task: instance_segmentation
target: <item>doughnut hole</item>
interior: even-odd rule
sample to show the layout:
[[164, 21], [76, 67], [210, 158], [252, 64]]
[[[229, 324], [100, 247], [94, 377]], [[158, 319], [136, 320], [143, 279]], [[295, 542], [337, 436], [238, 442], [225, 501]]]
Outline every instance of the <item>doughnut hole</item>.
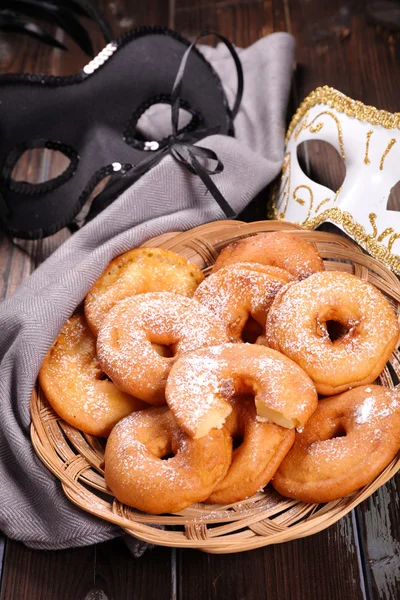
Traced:
[[176, 354], [175, 353], [171, 346], [166, 344], [158, 344], [154, 342], [151, 342], [152, 344], [153, 349], [161, 356], [166, 358], [170, 358], [174, 356]]
[[264, 335], [264, 329], [256, 320], [249, 316], [242, 330], [242, 335], [241, 335], [243, 342], [248, 343], [255, 343], [258, 337]]
[[354, 315], [353, 311], [346, 311], [346, 307], [341, 307], [339, 311], [335, 308], [326, 307], [317, 313], [316, 318], [316, 332], [319, 336], [330, 340], [334, 344], [340, 341], [342, 343], [347, 341], [359, 332], [360, 327], [362, 320], [360, 316]]
[[102, 381], [106, 380], [111, 381], [107, 374], [101, 371], [99, 371], [99, 373], [95, 375], [95, 379]]
[[325, 441], [338, 438], [345, 437], [347, 433], [345, 425], [343, 421], [343, 416], [335, 419], [331, 420], [327, 426], [326, 435], [321, 438], [321, 441]]
[[233, 451], [237, 449], [242, 445], [243, 441], [244, 440], [243, 435], [236, 435], [232, 437], [232, 449]]

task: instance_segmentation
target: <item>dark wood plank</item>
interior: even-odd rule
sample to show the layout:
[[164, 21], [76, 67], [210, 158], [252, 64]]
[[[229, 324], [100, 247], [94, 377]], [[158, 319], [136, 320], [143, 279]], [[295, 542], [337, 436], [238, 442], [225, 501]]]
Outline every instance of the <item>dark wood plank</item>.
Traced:
[[337, 600], [360, 600], [364, 598], [362, 585], [360, 583], [356, 555], [356, 541], [354, 537], [351, 517], [346, 516], [339, 524], [314, 536], [249, 552], [229, 555], [209, 555], [188, 551], [178, 552], [178, 600], [199, 600], [205, 598], [212, 600], [260, 600], [265, 598], [277, 600]]
[[400, 588], [400, 501], [400, 477], [396, 476], [364, 502], [357, 511], [357, 521], [359, 526], [361, 539], [363, 546], [362, 551], [365, 571], [372, 597], [384, 600], [391, 600], [398, 597]]
[[148, 600], [152, 598], [159, 600], [171, 600], [171, 575], [170, 550], [162, 548], [147, 551], [144, 556], [138, 559], [134, 559], [122, 541], [116, 540], [95, 546], [59, 551], [42, 551], [32, 550], [19, 543], [8, 540], [6, 549], [0, 600], [99, 600]]

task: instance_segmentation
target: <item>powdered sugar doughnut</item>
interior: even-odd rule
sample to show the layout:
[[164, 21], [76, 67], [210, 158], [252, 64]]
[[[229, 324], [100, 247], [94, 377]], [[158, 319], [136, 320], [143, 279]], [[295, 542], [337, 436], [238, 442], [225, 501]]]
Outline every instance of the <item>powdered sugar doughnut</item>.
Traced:
[[97, 334], [103, 317], [117, 302], [125, 297], [148, 292], [167, 291], [191, 297], [198, 285], [204, 278], [202, 271], [195, 265], [191, 263], [185, 258], [172, 252], [158, 248], [137, 248], [123, 254], [111, 262], [86, 296], [84, 308], [87, 320], [93, 332]]
[[[165, 403], [165, 386], [168, 374], [178, 354], [229, 340], [224, 326], [209, 309], [195, 300], [167, 292], [155, 292], [130, 297], [119, 302], [104, 318], [97, 340], [97, 350], [99, 361], [104, 371], [122, 391], [130, 393], [151, 404], [158, 405]], [[152, 343], [170, 346], [174, 357], [164, 357], [157, 353]]]
[[[381, 372], [395, 347], [399, 336], [399, 329], [396, 315], [385, 297], [371, 284], [345, 272], [333, 272], [315, 273], [304, 281], [288, 285], [278, 293], [268, 314], [266, 326], [266, 343], [272, 348], [281, 352], [299, 364], [313, 380], [319, 393], [323, 395], [331, 395], [342, 392], [349, 388], [373, 382]], [[348, 332], [331, 342], [327, 327], [328, 321], [334, 321], [341, 324]]]
[[258, 417], [288, 428], [293, 428], [304, 424], [315, 410], [318, 400], [315, 388], [311, 380], [298, 365], [284, 356], [268, 348], [251, 344], [223, 344], [209, 348], [204, 348], [181, 356], [171, 369], [166, 388], [166, 400], [175, 418], [182, 429], [192, 437], [197, 439], [205, 435], [214, 427], [221, 427], [232, 410], [229, 400], [234, 396], [240, 394], [254, 394]]
[[215, 312], [225, 325], [230, 336], [240, 341], [243, 329], [250, 316], [264, 329], [267, 314], [274, 298], [281, 287], [292, 279], [288, 272], [278, 268], [254, 263], [237, 263], [221, 269], [209, 276], [197, 289], [193, 297]]
[[105, 376], [96, 358], [96, 346], [95, 339], [82, 314], [72, 317], [65, 323], [52, 347], [47, 354], [42, 365], [39, 375], [40, 384], [49, 402], [60, 417], [68, 423], [89, 434], [106, 437], [110, 432], [115, 423], [132, 412], [145, 408], [145, 404], [136, 398], [121, 391], [109, 380]]
[[294, 430], [290, 430], [271, 423], [257, 421], [253, 397], [248, 397], [237, 397], [231, 400], [232, 410], [225, 423], [226, 428], [234, 439], [242, 440], [240, 446], [233, 451], [232, 462], [226, 475], [217, 485], [207, 500], [208, 503], [227, 504], [242, 500], [253, 495], [261, 488], [265, 487], [276, 471], [285, 456], [293, 444], [295, 437]]
[[254, 262], [281, 268], [286, 270], [295, 278], [301, 280], [316, 272], [324, 270], [323, 260], [314, 245], [291, 233], [285, 232], [269, 232], [246, 238], [228, 245], [221, 252], [213, 268], [212, 272], [233, 263], [242, 262]]
[[281, 495], [312, 503], [326, 502], [346, 496], [372, 481], [390, 462], [400, 449], [400, 400], [399, 393], [381, 386], [372, 385], [355, 388], [339, 395], [321, 400], [317, 409], [301, 432], [296, 435], [295, 443], [281, 464], [273, 479], [273, 485]]
[[[193, 440], [181, 431], [167, 407], [158, 407], [132, 414], [117, 424], [109, 437], [105, 452], [105, 481], [118, 500], [140, 510], [153, 514], [177, 512], [194, 503], [204, 501], [225, 474], [230, 464], [232, 455], [232, 439], [226, 429], [214, 430], [200, 440]], [[173, 457], [161, 460], [172, 453]]]

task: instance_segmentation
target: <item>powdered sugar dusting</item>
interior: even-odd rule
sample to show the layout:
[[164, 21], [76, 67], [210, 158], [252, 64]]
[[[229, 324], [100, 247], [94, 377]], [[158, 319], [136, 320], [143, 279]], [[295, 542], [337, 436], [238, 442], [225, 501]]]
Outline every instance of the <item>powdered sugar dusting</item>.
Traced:
[[152, 402], [153, 396], [162, 394], [170, 368], [175, 359], [160, 356], [152, 346], [152, 342], [171, 346], [176, 355], [202, 347], [229, 341], [225, 328], [211, 311], [195, 300], [167, 292], [143, 294], [122, 300], [110, 311], [104, 320], [98, 336], [97, 349], [99, 360], [104, 370], [117, 384], [120, 388], [145, 400]]
[[358, 406], [355, 412], [355, 419], [356, 423], [360, 424], [364, 423], [369, 420], [375, 406], [375, 401], [373, 397], [367, 397], [360, 406]]

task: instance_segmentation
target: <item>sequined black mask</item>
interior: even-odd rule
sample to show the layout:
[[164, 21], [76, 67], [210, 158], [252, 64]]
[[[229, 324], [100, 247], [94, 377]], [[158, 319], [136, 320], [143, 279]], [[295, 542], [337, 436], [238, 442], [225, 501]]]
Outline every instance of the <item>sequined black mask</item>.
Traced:
[[[167, 29], [146, 27], [134, 31], [111, 43], [88, 65], [75, 76], [63, 77], [22, 74], [0, 76], [0, 225], [8, 234], [27, 239], [35, 239], [52, 234], [73, 221], [97, 183], [107, 175], [114, 174], [114, 182], [92, 210], [92, 217], [159, 159], [149, 160], [149, 153], [161, 157], [167, 150], [183, 163], [189, 156], [190, 170], [197, 172], [198, 161], [189, 153], [185, 159], [187, 141], [196, 141], [213, 132], [233, 136], [233, 117], [240, 101], [241, 91], [234, 108], [230, 111], [220, 80], [210, 65], [196, 49], [187, 54], [184, 78], [174, 87], [184, 53], [191, 44], [177, 34]], [[70, 160], [69, 167], [60, 175], [44, 183], [36, 184], [14, 180], [11, 176], [14, 167], [26, 149], [43, 147], [62, 151]], [[181, 107], [190, 113], [191, 119], [187, 126], [153, 146], [138, 135], [136, 126], [140, 117], [152, 104], [175, 103], [175, 114]], [[117, 174], [121, 180], [115, 182]]]

